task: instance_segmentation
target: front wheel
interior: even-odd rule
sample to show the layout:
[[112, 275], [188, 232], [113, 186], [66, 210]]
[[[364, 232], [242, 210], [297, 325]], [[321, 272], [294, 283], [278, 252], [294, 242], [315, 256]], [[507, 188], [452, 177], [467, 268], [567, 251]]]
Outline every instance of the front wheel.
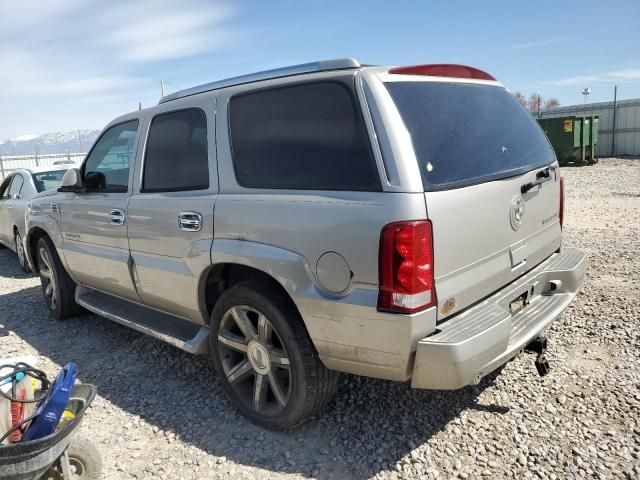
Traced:
[[333, 396], [337, 381], [337, 374], [329, 370], [321, 363], [297, 311], [281, 293], [257, 283], [244, 282], [229, 289], [220, 297], [212, 313], [210, 344], [214, 364], [224, 388], [241, 413], [257, 424], [270, 429], [281, 430], [298, 424], [324, 407]]
[[76, 286], [64, 268], [57, 253], [56, 248], [48, 237], [44, 236], [38, 239], [36, 250], [38, 271], [40, 278], [45, 301], [52, 315], [55, 319], [60, 320], [77, 315], [81, 312], [81, 308], [75, 301], [74, 295]]
[[30, 268], [27, 260], [25, 252], [24, 247], [20, 233], [17, 230], [14, 237], [16, 252], [18, 257], [19, 265], [23, 272], [28, 273], [30, 272]]

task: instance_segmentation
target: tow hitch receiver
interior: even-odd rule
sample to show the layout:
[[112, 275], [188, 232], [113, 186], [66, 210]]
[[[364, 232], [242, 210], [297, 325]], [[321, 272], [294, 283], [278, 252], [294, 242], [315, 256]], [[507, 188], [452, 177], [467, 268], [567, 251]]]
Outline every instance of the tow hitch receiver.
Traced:
[[549, 373], [550, 368], [549, 363], [544, 355], [546, 351], [547, 347], [547, 338], [543, 336], [538, 336], [533, 340], [525, 347], [525, 351], [531, 353], [537, 354], [535, 362], [535, 366], [540, 376], [543, 377]]

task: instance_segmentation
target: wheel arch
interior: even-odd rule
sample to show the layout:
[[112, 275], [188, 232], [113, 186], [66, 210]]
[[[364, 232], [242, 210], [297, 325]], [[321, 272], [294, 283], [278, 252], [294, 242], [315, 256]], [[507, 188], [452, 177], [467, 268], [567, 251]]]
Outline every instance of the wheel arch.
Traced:
[[203, 273], [199, 286], [199, 295], [200, 308], [208, 323], [214, 307], [220, 296], [229, 288], [243, 281], [255, 281], [268, 286], [281, 293], [300, 315], [304, 322], [304, 315], [294, 298], [304, 292], [314, 290], [314, 283], [306, 261], [303, 257], [293, 252], [273, 246], [248, 241], [219, 239], [214, 239], [212, 251], [212, 258], [215, 262], [208, 270]]
[[209, 323], [211, 314], [219, 298], [225, 291], [242, 282], [251, 281], [262, 284], [283, 295], [300, 314], [295, 303], [286, 289], [278, 280], [268, 273], [258, 268], [239, 263], [232, 263], [219, 263], [214, 265], [207, 271], [202, 280], [200, 285], [201, 291], [199, 296], [201, 305], [201, 311], [206, 312], [207, 320]]
[[36, 248], [38, 240], [43, 236], [50, 237], [47, 232], [43, 229], [39, 227], [34, 227], [28, 234], [27, 238], [25, 242], [25, 253], [29, 264], [34, 272], [38, 271]]
[[65, 258], [61, 251], [62, 245], [62, 237], [57, 222], [46, 216], [42, 222], [37, 223], [30, 221], [23, 240], [25, 247], [25, 252], [27, 260], [33, 272], [38, 272], [37, 263], [36, 246], [39, 239], [44, 236], [48, 237], [52, 242], [58, 253], [63, 266], [67, 269]]

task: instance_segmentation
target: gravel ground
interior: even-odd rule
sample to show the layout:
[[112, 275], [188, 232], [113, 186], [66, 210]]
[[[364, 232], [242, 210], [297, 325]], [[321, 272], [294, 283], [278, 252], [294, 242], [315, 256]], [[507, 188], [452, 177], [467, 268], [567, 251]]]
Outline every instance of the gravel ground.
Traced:
[[565, 243], [588, 250], [591, 261], [587, 280], [575, 303], [549, 331], [551, 372], [544, 380], [536, 375], [532, 355], [523, 355], [477, 386], [453, 392], [412, 391], [407, 385], [343, 375], [338, 394], [326, 414], [289, 433], [272, 433], [251, 425], [233, 410], [206, 358], [196, 358], [92, 314], [61, 323], [48, 318], [36, 277], [20, 274], [15, 257], [6, 250], [0, 251], [0, 336], [0, 355], [36, 354], [42, 367], [52, 376], [63, 363], [72, 360], [78, 363], [82, 381], [96, 384], [100, 392], [81, 429], [103, 453], [105, 479], [152, 478], [293, 479], [315, 477], [319, 479], [472, 478], [640, 478], [640, 334], [640, 161], [607, 159], [592, 167], [563, 169], [568, 191]]

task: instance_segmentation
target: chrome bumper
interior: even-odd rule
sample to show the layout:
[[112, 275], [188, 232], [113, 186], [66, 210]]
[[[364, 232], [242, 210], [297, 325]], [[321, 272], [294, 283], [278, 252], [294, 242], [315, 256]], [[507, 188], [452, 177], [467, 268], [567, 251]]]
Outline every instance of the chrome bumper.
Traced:
[[[418, 342], [413, 372], [412, 387], [424, 389], [457, 389], [472, 383], [477, 379], [491, 372], [518, 354], [528, 343], [542, 332], [550, 323], [561, 315], [577, 294], [586, 272], [588, 261], [585, 253], [576, 249], [563, 249], [514, 282], [482, 302], [438, 326], [435, 333]], [[527, 292], [529, 304], [513, 315], [510, 310], [510, 303]]]

